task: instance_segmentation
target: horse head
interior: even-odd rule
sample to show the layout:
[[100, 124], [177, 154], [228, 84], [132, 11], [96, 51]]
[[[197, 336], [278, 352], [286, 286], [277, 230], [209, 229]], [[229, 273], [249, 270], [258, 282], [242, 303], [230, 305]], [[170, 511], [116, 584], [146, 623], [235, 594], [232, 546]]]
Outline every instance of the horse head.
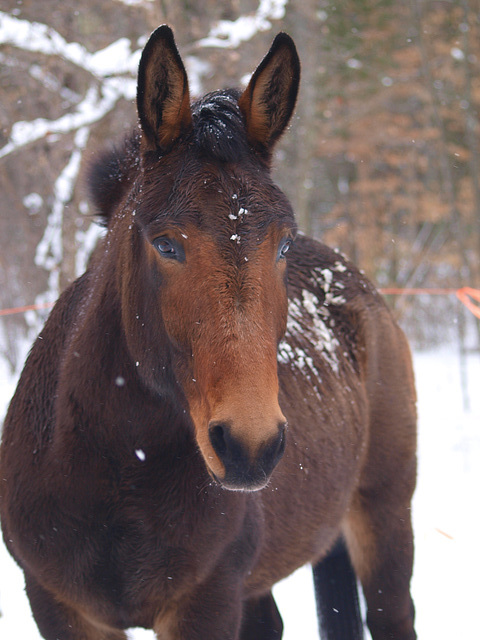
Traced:
[[210, 475], [224, 487], [234, 490], [255, 490], [264, 487], [284, 451], [287, 424], [278, 401], [277, 347], [287, 325], [286, 254], [295, 234], [295, 223], [289, 202], [270, 177], [271, 150], [289, 122], [295, 104], [300, 74], [298, 57], [292, 39], [280, 33], [244, 91], [229, 90], [212, 93], [191, 105], [186, 72], [169, 28], [163, 25], [152, 34], [143, 52], [139, 67], [137, 102], [140, 125], [137, 175], [117, 217], [128, 239], [121, 261], [122, 316], [129, 350], [145, 383], [154, 388], [169, 374], [181, 388], [193, 425], [196, 441]]

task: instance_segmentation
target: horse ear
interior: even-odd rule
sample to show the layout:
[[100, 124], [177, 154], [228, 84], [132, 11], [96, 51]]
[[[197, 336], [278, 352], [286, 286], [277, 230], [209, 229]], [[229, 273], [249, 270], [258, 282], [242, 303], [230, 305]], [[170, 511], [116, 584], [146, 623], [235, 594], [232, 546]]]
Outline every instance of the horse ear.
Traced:
[[148, 150], [168, 150], [181, 134], [189, 130], [192, 126], [192, 119], [187, 74], [175, 43], [172, 30], [166, 25], [162, 25], [153, 32], [143, 51], [139, 66], [137, 92], [137, 106], [141, 127], [143, 131], [143, 146]]
[[248, 85], [239, 100], [239, 106], [245, 118], [248, 138], [250, 143], [259, 150], [269, 153], [287, 126], [295, 106], [300, 78], [300, 63], [294, 42], [286, 33], [280, 33], [276, 37], [269, 51], [252, 76]]

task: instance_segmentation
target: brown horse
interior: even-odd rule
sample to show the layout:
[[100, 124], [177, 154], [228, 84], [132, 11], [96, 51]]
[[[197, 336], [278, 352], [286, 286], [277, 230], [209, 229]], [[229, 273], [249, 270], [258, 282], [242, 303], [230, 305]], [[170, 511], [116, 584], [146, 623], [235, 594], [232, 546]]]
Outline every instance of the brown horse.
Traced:
[[415, 395], [409, 347], [374, 287], [343, 256], [304, 236], [297, 237], [291, 206], [269, 177], [272, 148], [290, 120], [296, 99], [300, 72], [295, 45], [285, 33], [278, 36], [243, 93], [233, 90], [215, 92], [190, 105], [187, 77], [170, 29], [164, 25], [152, 34], [140, 61], [137, 100], [141, 130], [90, 168], [90, 190], [108, 228], [85, 273], [62, 294], [31, 351], [6, 418], [0, 460], [1, 519], [6, 544], [24, 572], [28, 597], [40, 631], [47, 640], [121, 640], [132, 625], [152, 628], [161, 640], [272, 640], [281, 637], [282, 623], [270, 591], [274, 584], [305, 563], [313, 563], [322, 629], [328, 638], [362, 638], [354, 592], [358, 575], [368, 606], [367, 622], [374, 640], [415, 638], [409, 585], [413, 552], [410, 506], [416, 475]]

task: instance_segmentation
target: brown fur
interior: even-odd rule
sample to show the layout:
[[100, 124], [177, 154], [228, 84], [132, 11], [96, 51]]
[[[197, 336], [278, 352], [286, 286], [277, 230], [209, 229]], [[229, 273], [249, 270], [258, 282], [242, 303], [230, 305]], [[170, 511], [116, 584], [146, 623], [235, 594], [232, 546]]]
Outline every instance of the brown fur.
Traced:
[[[414, 640], [413, 609], [409, 591], [413, 551], [410, 504], [415, 482], [415, 393], [408, 344], [379, 295], [354, 266], [325, 246], [300, 235], [285, 256], [281, 253], [296, 232], [291, 207], [268, 175], [272, 144], [287, 124], [294, 107], [299, 70], [294, 44], [284, 33], [276, 41], [244, 94], [219, 91], [186, 111], [187, 80], [169, 28], [160, 27], [147, 45], [140, 65], [138, 102], [143, 134], [91, 169], [91, 191], [109, 228], [86, 273], [63, 293], [30, 353], [6, 418], [0, 455], [0, 507], [5, 543], [24, 571], [30, 604], [41, 633], [48, 640], [121, 640], [128, 626], [153, 628], [162, 640], [268, 640], [281, 637], [282, 623], [271, 594], [273, 584], [307, 562], [319, 562], [342, 536], [366, 595], [369, 626], [374, 640]], [[257, 120], [277, 111], [256, 142]], [[168, 77], [172, 83], [161, 92], [154, 74]], [[120, 174], [109, 179], [105, 172], [114, 165]], [[179, 104], [175, 121], [172, 100]]]

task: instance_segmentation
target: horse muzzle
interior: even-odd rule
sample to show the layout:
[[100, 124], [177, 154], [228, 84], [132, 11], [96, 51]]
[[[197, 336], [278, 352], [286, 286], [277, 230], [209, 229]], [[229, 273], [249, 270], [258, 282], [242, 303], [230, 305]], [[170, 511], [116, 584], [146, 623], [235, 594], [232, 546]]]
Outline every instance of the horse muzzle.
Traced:
[[210, 443], [215, 453], [224, 467], [225, 472], [222, 478], [210, 470], [212, 477], [224, 488], [235, 491], [258, 491], [267, 485], [272, 473], [284, 454], [286, 441], [286, 422], [280, 422], [278, 426], [278, 433], [260, 446], [253, 455], [244, 441], [236, 437], [230, 424], [226, 422], [212, 422], [209, 426], [209, 437]]

